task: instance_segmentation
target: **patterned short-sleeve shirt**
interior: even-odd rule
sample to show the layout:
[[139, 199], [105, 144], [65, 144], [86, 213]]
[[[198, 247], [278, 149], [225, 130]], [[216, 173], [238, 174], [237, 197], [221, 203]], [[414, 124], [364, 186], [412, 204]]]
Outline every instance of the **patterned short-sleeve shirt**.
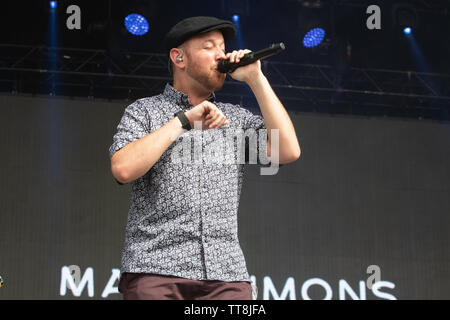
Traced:
[[[244, 257], [238, 238], [237, 214], [244, 172], [242, 163], [235, 161], [217, 163], [202, 161], [188, 163], [174, 160], [173, 154], [186, 138], [201, 138], [202, 151], [214, 144], [216, 134], [228, 128], [243, 129], [265, 129], [263, 117], [237, 105], [217, 102], [213, 93], [209, 100], [215, 104], [229, 120], [229, 124], [217, 129], [185, 131], [163, 154], [147, 173], [132, 182], [132, 190], [122, 257], [121, 272], [150, 273], [175, 276], [197, 280], [250, 281]], [[180, 110], [186, 111], [193, 107], [187, 96], [167, 84], [162, 94], [137, 100], [126, 108], [118, 126], [109, 150], [110, 157], [124, 146], [149, 134], [161, 127], [174, 118], [174, 113]], [[237, 148], [229, 148], [227, 152], [222, 153], [224, 157], [237, 159]], [[263, 145], [265, 153], [267, 145]]]

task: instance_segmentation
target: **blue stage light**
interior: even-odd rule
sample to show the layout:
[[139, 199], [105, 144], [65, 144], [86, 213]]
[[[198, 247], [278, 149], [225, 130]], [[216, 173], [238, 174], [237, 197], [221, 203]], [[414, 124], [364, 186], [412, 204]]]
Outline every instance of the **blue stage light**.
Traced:
[[410, 27], [405, 27], [403, 30], [404, 34], [408, 35], [411, 34], [411, 30], [412, 31]]
[[149, 25], [146, 19], [142, 15], [136, 14], [129, 14], [129, 15], [125, 17], [124, 23], [126, 28], [131, 34], [141, 36], [139, 35], [143, 35], [147, 33], [149, 29]]
[[239, 15], [233, 15], [232, 19], [233, 19], [234, 22], [238, 22], [239, 20]]
[[323, 40], [325, 36], [325, 30], [321, 28], [315, 28], [306, 33], [306, 34], [303, 39], [303, 45], [308, 48], [314, 47], [320, 44]]
[[50, 1], [50, 7], [51, 9], [55, 9], [57, 6], [57, 1]]

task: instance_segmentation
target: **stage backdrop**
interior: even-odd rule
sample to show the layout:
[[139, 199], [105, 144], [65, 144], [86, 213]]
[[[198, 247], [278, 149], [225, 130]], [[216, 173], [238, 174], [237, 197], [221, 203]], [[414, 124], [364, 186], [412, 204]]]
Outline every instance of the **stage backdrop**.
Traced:
[[[249, 271], [259, 290], [258, 299], [450, 299], [450, 124], [429, 121], [290, 113], [303, 151], [301, 157], [296, 163], [284, 165], [275, 176], [262, 176], [257, 165], [247, 166], [239, 211], [239, 235]], [[0, 292], [0, 299], [122, 299], [117, 292], [118, 276], [130, 195], [130, 185], [119, 186], [111, 176], [108, 150], [124, 109], [131, 101], [107, 101], [2, 95], [0, 99], [0, 272], [3, 282]]]

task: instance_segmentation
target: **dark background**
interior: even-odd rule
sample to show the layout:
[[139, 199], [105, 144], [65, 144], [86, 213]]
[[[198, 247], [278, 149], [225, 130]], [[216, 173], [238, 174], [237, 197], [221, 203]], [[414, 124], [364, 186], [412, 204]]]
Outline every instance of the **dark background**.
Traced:
[[[419, 0], [405, 1], [297, 0], [268, 1], [250, 0], [215, 0], [211, 1], [199, 0], [188, 1], [142, 0], [119, 1], [99, 0], [59, 0], [57, 10], [58, 46], [71, 48], [76, 47], [96, 49], [105, 48], [119, 54], [119, 51], [164, 52], [162, 41], [169, 28], [183, 18], [198, 15], [210, 15], [230, 20], [235, 13], [240, 16], [239, 24], [244, 45], [253, 50], [263, 48], [274, 42], [284, 42], [289, 50], [283, 53], [283, 60], [305, 63], [337, 63], [338, 55], [345, 53], [347, 43], [352, 45], [351, 65], [355, 67], [365, 67], [404, 70], [416, 70], [420, 68], [413, 59], [407, 38], [402, 35], [403, 24], [414, 25], [414, 35], [430, 67], [430, 71], [441, 72], [450, 68], [448, 57], [450, 44], [447, 33], [450, 29], [449, 12], [450, 5], [444, 0]], [[7, 32], [2, 33], [2, 40], [6, 43], [43, 45], [52, 44], [50, 39], [55, 30], [50, 31], [49, 16], [49, 1], [38, 0], [17, 2], [8, 1], [3, 4], [3, 15], [2, 24]], [[328, 50], [309, 50], [300, 45], [302, 36], [313, 23], [313, 18], [327, 29]], [[125, 28], [122, 21], [125, 15], [133, 12], [138, 12], [144, 15], [149, 22], [149, 32], [141, 37], [131, 37]], [[73, 3], [81, 8], [81, 30], [67, 30], [66, 25], [66, 8]], [[381, 30], [370, 30], [366, 28], [366, 21], [369, 16], [366, 12], [367, 7], [374, 4], [381, 6]], [[226, 47], [233, 50], [238, 47], [238, 38]]]
[[[296, 299], [302, 299], [301, 288], [308, 279], [319, 278], [327, 282], [335, 299], [339, 299], [340, 280], [345, 280], [359, 296], [359, 282], [369, 279], [368, 266], [379, 265], [382, 280], [396, 284], [394, 289], [380, 289], [400, 299], [450, 299], [449, 213], [450, 155], [450, 80], [449, 1], [297, 1], [249, 1], [58, 1], [55, 25], [51, 28], [48, 1], [7, 2], [3, 4], [0, 41], [0, 274], [4, 282], [0, 290], [0, 299], [73, 299], [72, 291], [60, 297], [61, 267], [78, 264], [83, 274], [88, 266], [94, 269], [95, 299], [99, 299], [113, 269], [119, 268], [130, 195], [130, 185], [119, 186], [111, 176], [108, 150], [125, 107], [138, 98], [158, 93], [170, 79], [161, 42], [171, 25], [183, 18], [194, 15], [211, 15], [230, 20], [233, 14], [240, 14], [241, 38], [227, 45], [229, 50], [243, 46], [255, 50], [283, 40], [288, 50], [263, 62], [263, 70], [291, 116], [302, 150], [301, 159], [281, 168], [276, 176], [260, 176], [258, 166], [248, 165], [239, 210], [239, 236], [250, 274], [255, 276], [260, 299], [274, 297], [266, 294], [271, 282], [280, 296], [291, 276], [294, 280]], [[220, 100], [238, 103], [257, 112], [257, 105], [248, 88], [228, 77], [225, 86], [217, 95]], [[128, 35], [122, 25], [123, 15], [134, 10], [144, 13], [150, 22], [150, 32], [141, 38]], [[312, 25], [312, 15], [328, 28], [326, 40], [319, 48], [302, 48], [300, 41], [305, 30]], [[70, 30], [65, 27], [66, 9], [72, 3], [81, 7], [82, 30]], [[381, 5], [382, 30], [368, 30], [366, 9], [369, 4]], [[402, 33], [401, 21], [412, 19], [415, 24], [413, 41]], [[316, 285], [307, 292], [312, 299], [324, 298], [324, 289]], [[366, 288], [367, 300], [380, 298]], [[89, 299], [86, 288], [80, 298]], [[109, 299], [121, 299], [120, 295], [112, 294]]]
[[[395, 290], [383, 289], [400, 299], [446, 299], [450, 297], [448, 272], [450, 265], [449, 247], [450, 173], [450, 126], [430, 121], [333, 116], [290, 113], [302, 147], [302, 157], [297, 161], [281, 168], [276, 176], [260, 176], [258, 166], [248, 165], [239, 210], [239, 234], [250, 274], [255, 276], [260, 291], [259, 298], [263, 297], [263, 277], [270, 276], [280, 295], [288, 277], [294, 277], [297, 297], [305, 280], [317, 277], [327, 281], [333, 290], [333, 298], [338, 298], [338, 281], [343, 278], [358, 293], [358, 282], [370, 277], [366, 270], [369, 265], [378, 265], [381, 270], [381, 279], [395, 283]], [[99, 298], [114, 268], [119, 268], [129, 201], [130, 185], [118, 186], [110, 173], [108, 149], [126, 104], [114, 102], [73, 100], [57, 98], [1, 96], [1, 149], [3, 153], [0, 164], [1, 224], [0, 242], [1, 248], [0, 270], [5, 283], [0, 292], [1, 298], [34, 299], [58, 298], [62, 266], [79, 265], [83, 274], [87, 267], [94, 267], [95, 298]], [[310, 296], [324, 297], [323, 290], [311, 287]], [[366, 298], [376, 298], [368, 289]], [[66, 297], [73, 298], [70, 290]], [[87, 298], [86, 288], [82, 296]]]

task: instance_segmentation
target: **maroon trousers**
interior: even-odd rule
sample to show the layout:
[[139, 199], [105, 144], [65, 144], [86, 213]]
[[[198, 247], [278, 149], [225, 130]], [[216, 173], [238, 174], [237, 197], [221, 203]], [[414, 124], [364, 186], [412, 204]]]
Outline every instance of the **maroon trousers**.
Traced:
[[178, 277], [153, 274], [139, 273], [123, 273], [120, 280], [119, 287], [119, 291], [122, 293], [125, 300], [252, 300], [252, 288], [250, 282], [243, 281], [237, 282], [229, 282], [205, 280], [192, 280]]

